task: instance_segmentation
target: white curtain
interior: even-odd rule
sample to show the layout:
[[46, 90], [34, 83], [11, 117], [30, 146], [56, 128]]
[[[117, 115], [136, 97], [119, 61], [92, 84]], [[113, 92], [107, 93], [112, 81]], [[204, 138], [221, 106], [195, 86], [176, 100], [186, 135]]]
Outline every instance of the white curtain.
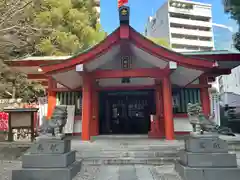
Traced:
[[39, 120], [38, 125], [40, 126], [42, 124], [42, 120], [43, 116], [47, 116], [48, 106], [48, 102], [47, 97], [39, 97], [38, 100], [39, 108], [39, 112], [38, 116]]
[[75, 109], [75, 105], [68, 105], [67, 108], [68, 114], [67, 123], [64, 128], [64, 133], [67, 134], [72, 134], [74, 129], [74, 125]]

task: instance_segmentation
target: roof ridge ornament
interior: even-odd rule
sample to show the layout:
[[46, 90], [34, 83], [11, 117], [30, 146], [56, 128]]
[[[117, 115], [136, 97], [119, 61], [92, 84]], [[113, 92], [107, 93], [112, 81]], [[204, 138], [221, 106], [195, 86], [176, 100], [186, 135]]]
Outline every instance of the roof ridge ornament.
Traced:
[[119, 14], [120, 24], [127, 24], [128, 26], [129, 23], [130, 9], [128, 6], [122, 6], [120, 7], [119, 8]]

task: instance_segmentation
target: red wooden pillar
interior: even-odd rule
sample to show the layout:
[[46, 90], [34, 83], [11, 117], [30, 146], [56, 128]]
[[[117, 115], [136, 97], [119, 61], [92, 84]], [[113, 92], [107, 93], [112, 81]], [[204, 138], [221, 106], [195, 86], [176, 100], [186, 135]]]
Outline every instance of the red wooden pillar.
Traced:
[[96, 95], [95, 104], [95, 115], [96, 127], [95, 132], [96, 134], [94, 135], [99, 135], [99, 93], [97, 90], [95, 94]]
[[92, 111], [91, 127], [91, 135], [93, 136], [97, 136], [99, 133], [99, 109], [98, 105], [99, 107], [98, 96], [98, 92], [94, 86], [94, 88], [92, 92], [92, 109], [93, 113]]
[[51, 90], [56, 87], [56, 80], [55, 82], [52, 78], [48, 78], [48, 88], [47, 92], [49, 93], [47, 93], [48, 99], [48, 105], [47, 118], [50, 119], [52, 115], [54, 109], [56, 105], [56, 92]]
[[172, 94], [171, 83], [169, 77], [164, 77], [162, 82], [163, 86], [163, 96], [164, 112], [164, 116], [165, 132], [165, 136], [167, 140], [174, 140], [174, 127], [173, 116], [172, 99]]
[[89, 141], [91, 136], [90, 128], [92, 116], [92, 80], [90, 76], [88, 75], [83, 75], [82, 78], [83, 78], [82, 93], [82, 140], [85, 141]]
[[[207, 116], [211, 115], [210, 114], [210, 103], [209, 92], [207, 87], [203, 87], [205, 88], [201, 88], [200, 91], [200, 96], [202, 105], [203, 113]], [[205, 85], [207, 85], [208, 84], [207, 77], [203, 76], [201, 78], [200, 76], [199, 83]]]
[[157, 85], [157, 90], [156, 88], [157, 94], [158, 106], [157, 113], [156, 113], [159, 120], [160, 130], [161, 137], [162, 136], [164, 136], [165, 132], [164, 116], [163, 115], [164, 112], [162, 111], [164, 111], [163, 106], [163, 99], [162, 84], [158, 84], [160, 85]]
[[149, 137], [154, 138], [162, 138], [164, 135], [164, 125], [162, 113], [163, 113], [163, 109], [162, 93], [162, 89], [160, 84], [156, 84], [155, 92], [156, 110], [156, 116], [154, 120], [155, 121], [151, 121], [151, 131], [148, 133]]

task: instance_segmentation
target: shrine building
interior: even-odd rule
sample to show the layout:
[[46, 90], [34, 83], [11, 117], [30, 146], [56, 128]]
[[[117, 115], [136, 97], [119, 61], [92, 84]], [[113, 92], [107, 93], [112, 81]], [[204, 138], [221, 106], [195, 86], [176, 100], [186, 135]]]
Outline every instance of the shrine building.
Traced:
[[30, 57], [21, 60], [5, 61], [12, 67], [27, 74], [29, 79], [41, 81], [46, 88], [48, 93], [48, 117], [51, 117], [53, 110], [56, 105], [75, 105], [75, 114], [74, 133], [77, 134], [81, 133], [82, 140], [90, 140], [91, 136], [95, 136], [103, 134], [147, 134], [151, 137], [165, 138], [168, 140], [173, 140], [176, 134], [185, 134], [191, 132], [191, 127], [188, 121], [187, 114], [187, 105], [189, 102], [194, 103], [200, 102], [206, 115], [210, 115], [209, 82], [213, 82], [217, 76], [231, 73], [231, 69], [240, 65], [240, 54], [227, 52], [229, 51], [195, 52], [181, 54], [158, 45], [149, 40], [132, 28], [129, 24], [129, 8], [124, 6], [119, 9], [120, 22], [120, 26], [112, 33], [106, 37], [103, 41], [91, 48], [77, 55], [70, 57]]

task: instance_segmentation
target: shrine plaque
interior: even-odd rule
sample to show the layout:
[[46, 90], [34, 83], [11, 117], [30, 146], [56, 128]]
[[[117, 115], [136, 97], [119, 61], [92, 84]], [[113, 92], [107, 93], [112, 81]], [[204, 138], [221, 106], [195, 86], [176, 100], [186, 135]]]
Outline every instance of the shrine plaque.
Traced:
[[31, 113], [33, 112], [23, 112], [25, 113], [20, 112], [17, 112], [9, 114], [11, 115], [11, 126], [12, 128], [23, 127], [31, 127]]

